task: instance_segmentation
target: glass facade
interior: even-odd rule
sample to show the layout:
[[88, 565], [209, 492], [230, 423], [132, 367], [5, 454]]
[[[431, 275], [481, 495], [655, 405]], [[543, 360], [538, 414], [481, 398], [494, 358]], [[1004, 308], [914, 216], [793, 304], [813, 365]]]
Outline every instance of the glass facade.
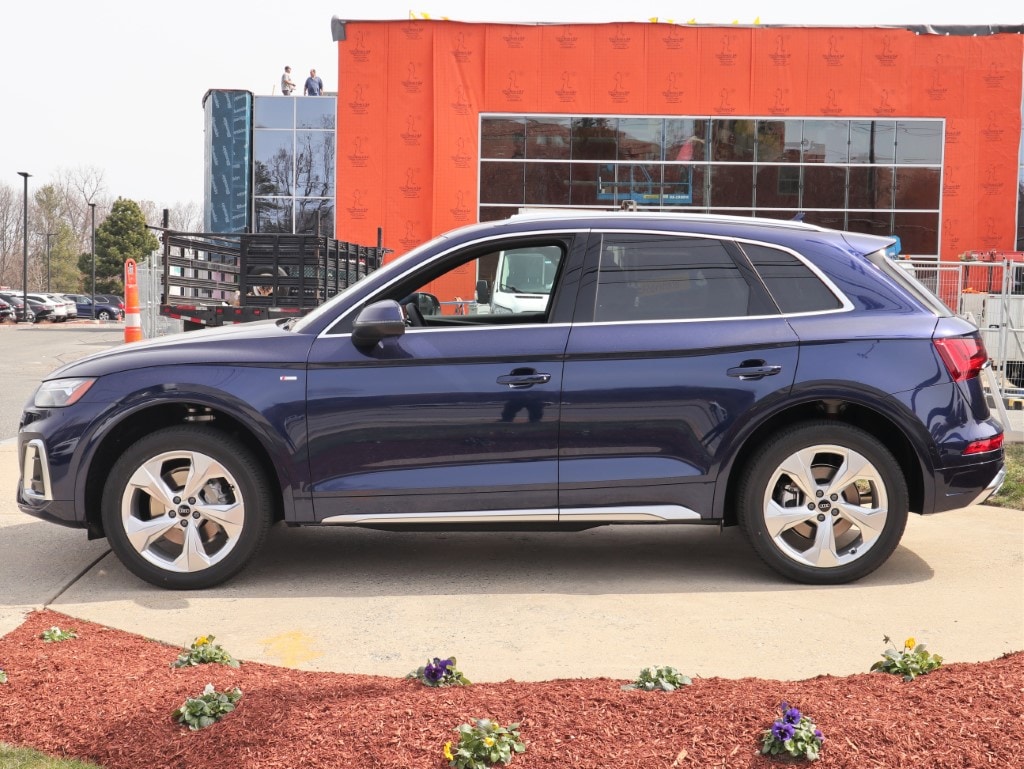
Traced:
[[804, 221], [837, 228], [901, 238], [904, 254], [938, 256], [944, 132], [943, 120], [868, 120], [676, 117], [481, 115], [480, 221], [506, 218], [523, 206], [617, 207], [626, 201], [657, 209], [761, 216], [786, 219], [801, 216]]
[[253, 231], [334, 236], [334, 216], [336, 152], [336, 99], [332, 97], [303, 97], [268, 96], [256, 97], [253, 112]]
[[222, 91], [210, 90], [203, 101], [206, 138], [205, 160], [204, 231], [218, 233], [233, 233], [248, 232], [250, 223], [251, 168], [252, 94], [247, 91]]

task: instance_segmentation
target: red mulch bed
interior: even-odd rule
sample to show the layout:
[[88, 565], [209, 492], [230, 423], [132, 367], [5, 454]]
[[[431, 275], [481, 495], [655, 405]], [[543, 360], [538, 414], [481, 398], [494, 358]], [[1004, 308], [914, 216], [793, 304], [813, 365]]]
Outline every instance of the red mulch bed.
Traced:
[[[827, 736], [818, 767], [870, 768], [1024, 767], [1024, 652], [977, 664], [951, 664], [906, 684], [897, 676], [877, 673], [789, 682], [755, 679], [696, 679], [693, 685], [671, 694], [622, 691], [619, 679], [577, 679], [532, 683], [508, 682], [436, 689], [408, 679], [300, 671], [244, 661], [238, 670], [218, 664], [179, 669], [169, 667], [181, 649], [49, 611], [33, 612], [19, 629], [0, 639], [0, 667], [8, 673], [10, 683], [0, 686], [0, 741], [94, 762], [108, 769], [203, 769], [443, 768], [442, 747], [459, 724], [482, 716], [520, 724], [528, 752], [513, 759], [513, 767], [736, 769], [778, 767], [782, 762], [758, 755], [759, 735], [774, 720], [778, 703], [785, 699], [811, 717]], [[209, 681], [220, 691], [237, 686], [244, 692], [237, 710], [210, 728], [194, 733], [172, 721], [169, 713], [191, 696], [198, 696]], [[47, 645], [38, 635], [51, 626], [78, 630], [78, 639]]]

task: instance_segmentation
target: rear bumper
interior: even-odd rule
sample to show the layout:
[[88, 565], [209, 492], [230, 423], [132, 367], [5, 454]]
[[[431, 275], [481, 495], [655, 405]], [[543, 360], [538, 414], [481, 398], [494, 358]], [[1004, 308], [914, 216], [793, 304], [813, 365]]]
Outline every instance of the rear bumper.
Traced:
[[1004, 483], [1006, 476], [1006, 468], [1003, 466], [988, 486], [971, 504], [982, 504], [990, 497], [998, 492]]

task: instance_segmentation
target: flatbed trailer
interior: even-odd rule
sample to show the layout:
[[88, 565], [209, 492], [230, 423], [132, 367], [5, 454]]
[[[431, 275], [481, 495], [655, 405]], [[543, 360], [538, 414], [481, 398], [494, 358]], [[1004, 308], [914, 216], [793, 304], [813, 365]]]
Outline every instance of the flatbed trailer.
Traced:
[[163, 234], [163, 273], [160, 312], [163, 316], [184, 321], [186, 330], [273, 318], [302, 316], [382, 265], [387, 249], [360, 245], [321, 236], [265, 233], [237, 234], [180, 232], [165, 230]]

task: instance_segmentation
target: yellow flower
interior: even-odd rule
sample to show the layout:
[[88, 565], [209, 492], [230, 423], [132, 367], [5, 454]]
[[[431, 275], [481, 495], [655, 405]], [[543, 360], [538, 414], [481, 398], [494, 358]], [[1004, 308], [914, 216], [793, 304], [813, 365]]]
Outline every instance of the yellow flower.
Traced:
[[911, 637], [905, 640], [905, 649], [911, 650], [916, 647], [916, 642], [915, 638]]
[[208, 637], [204, 635], [199, 637], [195, 640], [194, 645], [197, 646], [205, 645], [209, 643]]
[[446, 742], [444, 745], [443, 751], [445, 759], [449, 761], [453, 761], [454, 759], [450, 749], [451, 747], [451, 742]]
[[495, 741], [492, 737], [488, 737], [484, 739], [484, 744], [488, 747], [490, 747], [494, 745]]

